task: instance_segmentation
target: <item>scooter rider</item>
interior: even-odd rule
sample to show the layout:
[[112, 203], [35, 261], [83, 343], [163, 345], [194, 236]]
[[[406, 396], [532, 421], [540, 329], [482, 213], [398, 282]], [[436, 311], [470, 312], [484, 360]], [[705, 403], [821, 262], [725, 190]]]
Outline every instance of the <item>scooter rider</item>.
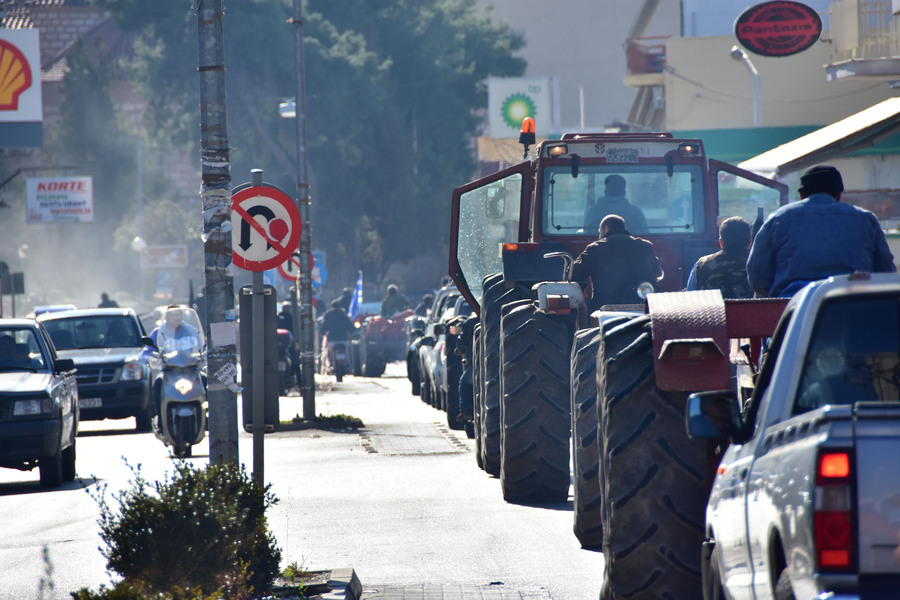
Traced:
[[328, 335], [328, 340], [332, 342], [343, 342], [349, 340], [355, 328], [347, 313], [342, 309], [340, 301], [336, 299], [332, 301], [330, 309], [324, 313], [322, 320], [321, 332], [321, 336]]
[[[184, 321], [183, 307], [176, 305], [169, 305], [166, 310], [162, 323], [151, 332], [149, 337], [155, 342], [159, 351], [164, 354], [174, 351], [181, 350], [193, 353], [202, 351], [198, 330]], [[153, 398], [156, 415], [160, 415], [160, 382], [154, 383]]]
[[201, 350], [198, 332], [193, 326], [183, 322], [183, 308], [176, 305], [170, 305], [166, 310], [162, 324], [153, 330], [150, 335], [161, 352], [169, 352], [175, 350], [184, 350], [192, 352]]

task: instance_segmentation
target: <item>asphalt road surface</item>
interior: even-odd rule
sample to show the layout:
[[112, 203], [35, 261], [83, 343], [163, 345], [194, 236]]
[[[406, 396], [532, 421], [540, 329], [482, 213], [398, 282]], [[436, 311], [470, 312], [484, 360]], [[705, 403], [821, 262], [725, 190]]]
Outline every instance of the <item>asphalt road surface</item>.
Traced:
[[[445, 416], [410, 394], [403, 363], [393, 363], [381, 379], [346, 377], [342, 383], [320, 381], [316, 392], [316, 412], [321, 415], [347, 415], [361, 419], [366, 427], [358, 431], [305, 430], [276, 432], [265, 437], [265, 477], [280, 502], [266, 513], [285, 561], [313, 570], [352, 567], [363, 584], [363, 599], [463, 598], [597, 600], [603, 565], [602, 555], [581, 549], [572, 532], [572, 502], [537, 507], [504, 503], [498, 481], [476, 467], [473, 442], [462, 432], [447, 429]], [[52, 492], [40, 489], [36, 474], [0, 469], [0, 599], [69, 599], [69, 591], [108, 584], [115, 575], [107, 573], [100, 548], [96, 495], [105, 489], [107, 496], [127, 486], [136, 466], [147, 480], [161, 479], [174, 465], [165, 448], [152, 434], [134, 434], [132, 420], [85, 423], [78, 439], [78, 480]], [[281, 398], [282, 421], [302, 413], [301, 397]], [[252, 436], [240, 431], [240, 458], [252, 472]], [[205, 464], [208, 447], [206, 443], [194, 448], [194, 464]]]

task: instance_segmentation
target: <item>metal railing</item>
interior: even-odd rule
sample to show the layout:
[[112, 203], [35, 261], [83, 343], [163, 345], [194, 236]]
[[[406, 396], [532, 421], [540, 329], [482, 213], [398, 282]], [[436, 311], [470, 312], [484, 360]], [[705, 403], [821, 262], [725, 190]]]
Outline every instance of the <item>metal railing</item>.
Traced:
[[900, 22], [892, 16], [892, 5], [890, 1], [837, 0], [831, 5], [830, 18], [830, 35], [832, 47], [831, 63], [839, 63], [845, 61], [900, 57]]

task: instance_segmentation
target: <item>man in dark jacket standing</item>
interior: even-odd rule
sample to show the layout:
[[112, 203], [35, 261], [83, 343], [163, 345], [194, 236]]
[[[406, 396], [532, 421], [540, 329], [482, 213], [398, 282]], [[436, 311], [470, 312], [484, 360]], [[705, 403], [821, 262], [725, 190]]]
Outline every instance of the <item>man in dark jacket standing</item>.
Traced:
[[722, 222], [719, 231], [719, 239], [720, 251], [700, 258], [695, 264], [689, 276], [686, 287], [687, 291], [719, 289], [724, 298], [750, 298], [754, 296], [747, 277], [746, 264], [752, 237], [751, 226], [747, 220], [741, 217], [730, 217]]
[[654, 283], [659, 275], [659, 266], [651, 242], [632, 236], [625, 226], [624, 219], [617, 215], [607, 215], [601, 222], [599, 231], [600, 239], [588, 245], [575, 261], [572, 279], [584, 284], [590, 279], [593, 290], [590, 302], [590, 310], [594, 311], [607, 304], [633, 304], [639, 301], [636, 291], [638, 285], [644, 282]]
[[781, 207], [769, 216], [754, 239], [747, 263], [749, 281], [758, 295], [772, 297], [790, 297], [810, 282], [855, 271], [876, 272], [895, 272], [896, 267], [884, 233], [874, 214], [864, 209], [839, 202], [844, 188], [842, 178], [838, 170], [830, 165], [817, 165], [807, 170], [801, 177], [799, 191], [802, 200]]

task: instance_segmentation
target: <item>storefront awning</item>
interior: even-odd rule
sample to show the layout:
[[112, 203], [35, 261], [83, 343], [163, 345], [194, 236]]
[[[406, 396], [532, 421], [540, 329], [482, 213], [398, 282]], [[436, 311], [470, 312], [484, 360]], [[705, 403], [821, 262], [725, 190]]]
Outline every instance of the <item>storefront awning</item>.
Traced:
[[777, 178], [835, 158], [841, 157], [861, 149], [873, 146], [900, 131], [900, 98], [891, 98], [833, 124], [822, 128], [740, 163], [738, 167], [772, 178]]

